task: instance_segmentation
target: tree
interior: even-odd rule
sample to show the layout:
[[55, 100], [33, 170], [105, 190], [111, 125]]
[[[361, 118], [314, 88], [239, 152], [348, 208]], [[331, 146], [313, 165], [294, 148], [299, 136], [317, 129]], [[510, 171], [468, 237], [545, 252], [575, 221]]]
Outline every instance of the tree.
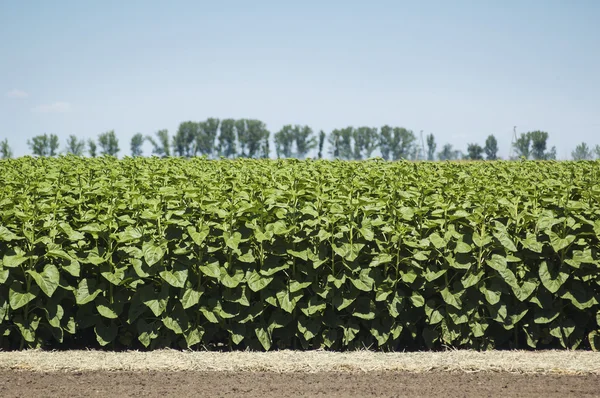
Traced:
[[391, 127], [386, 125], [381, 128], [380, 133], [380, 150], [383, 158], [387, 160], [409, 159], [414, 150], [416, 138], [412, 131], [401, 127]]
[[531, 150], [530, 148], [531, 144], [531, 135], [527, 133], [521, 133], [518, 139], [513, 143], [513, 147], [516, 152], [516, 159], [523, 157], [527, 160], [530, 156]]
[[237, 152], [236, 142], [235, 121], [234, 119], [226, 119], [221, 122], [220, 133], [218, 139], [218, 145], [217, 147], [219, 156], [223, 156], [229, 158], [235, 156]]
[[[157, 139], [156, 140], [151, 136], [146, 136], [146, 139], [152, 144], [153, 148], [152, 154], [162, 157], [167, 157], [171, 156], [170, 146], [169, 141], [169, 135], [168, 130], [164, 129], [156, 132], [155, 134]], [[178, 155], [181, 156], [185, 156], [185, 150], [180, 153], [184, 153], [184, 155]]]
[[131, 153], [132, 157], [137, 157], [142, 156], [143, 152], [142, 150], [142, 146], [144, 142], [144, 138], [143, 134], [139, 133], [137, 133], [132, 137], [130, 146], [131, 150]]
[[94, 140], [90, 139], [88, 141], [89, 151], [89, 155], [93, 158], [97, 156], [97, 146]]
[[483, 160], [483, 154], [484, 150], [480, 145], [473, 143], [469, 144], [468, 143], [467, 152], [467, 158], [470, 160]]
[[572, 153], [572, 156], [573, 160], [591, 160], [593, 157], [591, 149], [588, 146], [585, 142], [582, 142], [582, 143], [578, 145]]
[[354, 160], [360, 160], [364, 158], [369, 158], [378, 145], [378, 135], [377, 128], [364, 127], [360, 127], [353, 130], [354, 144]]
[[541, 131], [534, 131], [526, 133], [530, 136], [531, 142], [531, 155], [533, 159], [538, 160], [543, 160], [547, 159], [546, 147], [547, 145], [548, 133]]
[[67, 152], [76, 156], [83, 156], [85, 149], [85, 141], [83, 140], [78, 140], [76, 136], [74, 135], [70, 135], [67, 141], [67, 146], [66, 150]]
[[[200, 128], [199, 123], [191, 121], [181, 122], [178, 128], [177, 132], [173, 138], [173, 151], [176, 156], [185, 157], [191, 157], [196, 155], [198, 150], [197, 143], [197, 136], [198, 138]], [[164, 130], [161, 130], [156, 133], [159, 139], [159, 143], [155, 142], [153, 138], [149, 138], [150, 143], [154, 141], [153, 145], [159, 152], [152, 152], [160, 156], [170, 156], [166, 153], [171, 151], [165, 149], [164, 141], [162, 141], [161, 137], [169, 133], [160, 133]]]
[[100, 153], [103, 155], [112, 156], [116, 156], [120, 150], [118, 144], [118, 140], [113, 129], [110, 131], [106, 132], [99, 135], [98, 142], [101, 149]]
[[34, 155], [43, 157], [48, 156], [56, 156], [59, 146], [58, 136], [54, 134], [49, 135], [45, 134], [33, 137], [32, 140], [28, 140], [27, 143]]
[[294, 129], [292, 125], [284, 125], [279, 131], [274, 134], [274, 138], [276, 154], [277, 158], [288, 158], [292, 157], [293, 144], [294, 140]]
[[246, 121], [245, 119], [235, 120], [235, 127], [237, 139], [239, 146], [239, 156], [244, 157], [248, 157], [247, 148], [249, 143], [249, 139], [247, 131]]
[[494, 135], [489, 135], [486, 140], [485, 143], [484, 151], [486, 155], [486, 160], [497, 160], [498, 145], [497, 140]]
[[300, 159], [304, 159], [309, 151], [313, 150], [317, 145], [316, 139], [313, 134], [313, 130], [308, 126], [300, 126], [296, 125], [294, 129], [294, 139], [296, 146], [296, 157]]
[[211, 156], [215, 150], [215, 141], [219, 128], [220, 123], [219, 119], [213, 118], [208, 118], [206, 121], [198, 123], [198, 128], [196, 138], [196, 148], [201, 155]]
[[321, 159], [322, 159], [322, 155], [323, 151], [324, 143], [326, 136], [325, 132], [322, 129], [319, 134], [318, 151], [318, 158]]
[[596, 145], [594, 149], [595, 155], [596, 155], [596, 159], [600, 159], [600, 145]]
[[462, 153], [458, 150], [453, 150], [453, 146], [450, 144], [445, 144], [442, 149], [443, 150], [438, 153], [438, 159], [442, 161], [447, 160], [456, 160], [462, 157]]
[[12, 150], [9, 145], [7, 139], [4, 139], [4, 140], [0, 142], [0, 158], [3, 159], [8, 159], [13, 157], [13, 153]]
[[426, 136], [427, 152], [427, 161], [431, 161], [435, 160], [435, 152], [437, 145], [435, 141], [434, 135], [432, 133]]
[[353, 129], [352, 127], [348, 127], [343, 129], [336, 129], [332, 131], [328, 138], [329, 143], [331, 148], [330, 151], [334, 158], [336, 158], [348, 160], [353, 158], [352, 143]]
[[245, 147], [247, 157], [252, 158], [257, 157], [268, 158], [269, 154], [268, 155], [269, 148], [268, 141], [270, 134], [263, 122], [254, 119], [246, 120], [246, 143]]

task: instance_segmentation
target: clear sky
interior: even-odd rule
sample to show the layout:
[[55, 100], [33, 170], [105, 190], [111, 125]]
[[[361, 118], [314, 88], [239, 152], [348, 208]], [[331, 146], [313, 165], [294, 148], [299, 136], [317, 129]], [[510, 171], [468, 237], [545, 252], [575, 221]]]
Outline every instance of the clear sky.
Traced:
[[7, 138], [17, 156], [28, 154], [27, 139], [42, 133], [57, 133], [63, 146], [71, 133], [87, 139], [113, 128], [120, 140], [121, 155], [129, 154], [129, 140], [137, 131], [148, 135], [165, 128], [174, 134], [180, 121], [214, 118], [255, 118], [264, 121], [272, 133], [285, 124], [306, 124], [317, 130], [366, 125], [376, 127], [388, 124], [435, 134], [439, 150], [446, 141], [465, 152], [468, 142], [483, 143], [489, 134], [497, 135], [501, 156], [507, 158], [514, 125], [519, 133], [537, 129], [550, 132], [549, 145], [556, 145], [559, 158], [568, 158], [577, 143], [600, 144], [600, 0], [526, 0], [316, 1], [248, 0], [191, 1], [110, 0], [96, 1], [22, 1], [0, 0], [0, 140]]

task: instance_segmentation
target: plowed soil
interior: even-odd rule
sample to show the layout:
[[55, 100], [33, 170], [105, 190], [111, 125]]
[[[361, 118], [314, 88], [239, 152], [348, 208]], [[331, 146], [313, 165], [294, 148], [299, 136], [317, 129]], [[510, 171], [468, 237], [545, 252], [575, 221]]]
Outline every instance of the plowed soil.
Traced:
[[531, 397], [535, 396], [552, 397], [569, 397], [600, 396], [600, 375], [575, 376], [563, 375], [520, 374], [497, 372], [446, 372], [436, 371], [421, 373], [397, 372], [374, 372], [352, 373], [345, 372], [291, 373], [259, 372], [134, 371], [37, 372], [18, 370], [0, 370], [0, 396], [5, 397], [188, 397], [199, 396], [222, 397], [296, 397], [300, 396], [315, 397], [413, 397], [420, 396], [469, 397], [508, 396]]

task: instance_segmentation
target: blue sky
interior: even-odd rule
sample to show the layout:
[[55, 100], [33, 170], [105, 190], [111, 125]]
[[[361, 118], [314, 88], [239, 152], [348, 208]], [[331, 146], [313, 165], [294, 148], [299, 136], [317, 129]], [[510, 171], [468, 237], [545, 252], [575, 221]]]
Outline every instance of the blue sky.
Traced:
[[439, 150], [446, 141], [464, 151], [469, 142], [483, 143], [490, 133], [498, 138], [502, 158], [508, 155], [513, 126], [520, 132], [539, 129], [550, 132], [549, 145], [556, 145], [559, 158], [567, 158], [579, 141], [600, 145], [600, 0], [580, 0], [332, 1], [136, 1], [0, 1], [0, 140], [7, 138], [17, 156], [29, 153], [27, 139], [42, 133], [58, 134], [63, 145], [71, 133], [87, 139], [113, 128], [120, 139], [121, 155], [129, 154], [129, 140], [137, 131], [148, 135], [165, 128], [174, 134], [180, 121], [214, 118], [258, 118], [274, 133], [284, 124], [307, 124], [317, 131], [349, 126], [380, 126], [388, 124], [435, 134]]

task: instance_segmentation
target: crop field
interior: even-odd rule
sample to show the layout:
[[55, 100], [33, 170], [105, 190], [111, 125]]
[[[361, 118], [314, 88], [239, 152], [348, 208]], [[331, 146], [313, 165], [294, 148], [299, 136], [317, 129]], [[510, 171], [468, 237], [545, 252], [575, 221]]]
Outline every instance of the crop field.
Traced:
[[376, 352], [517, 349], [579, 349], [591, 355], [600, 345], [600, 162], [417, 162], [293, 160], [230, 160], [135, 158], [115, 159], [109, 157], [86, 159], [71, 156], [58, 158], [24, 158], [0, 161], [0, 347], [5, 350], [50, 349], [158, 350], [162, 348], [219, 351], [321, 350], [344, 353], [367, 349]]

